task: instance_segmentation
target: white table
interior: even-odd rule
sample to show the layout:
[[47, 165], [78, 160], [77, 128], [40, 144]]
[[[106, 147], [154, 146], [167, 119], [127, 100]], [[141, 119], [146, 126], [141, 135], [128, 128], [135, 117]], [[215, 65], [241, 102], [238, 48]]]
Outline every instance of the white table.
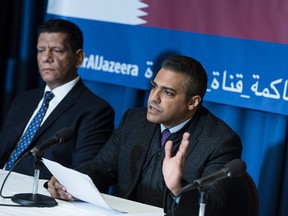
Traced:
[[[163, 209], [156, 207], [108, 195], [103, 194], [104, 198], [111, 208], [128, 213], [122, 213], [111, 211], [106, 210], [93, 204], [88, 203], [79, 201], [69, 202], [64, 201], [60, 200], [56, 200], [58, 205], [54, 207], [22, 207], [4, 206], [0, 206], [0, 216], [60, 216], [91, 216], [119, 215], [132, 216], [164, 216]], [[32, 193], [33, 189], [33, 177], [12, 172], [5, 184], [2, 194], [4, 196], [12, 196], [16, 194], [27, 193]], [[48, 191], [42, 186], [46, 180], [40, 180], [38, 188], [38, 194], [49, 195]], [[0, 196], [0, 204], [6, 204], [19, 205], [8, 199], [4, 199]], [[8, 172], [0, 170], [0, 186], [1, 186]]]

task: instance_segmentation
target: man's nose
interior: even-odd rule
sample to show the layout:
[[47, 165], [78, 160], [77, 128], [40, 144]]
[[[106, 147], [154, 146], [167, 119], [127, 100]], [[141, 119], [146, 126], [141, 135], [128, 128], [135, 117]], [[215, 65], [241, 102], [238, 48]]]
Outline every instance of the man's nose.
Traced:
[[150, 93], [150, 98], [151, 100], [156, 102], [159, 103], [161, 102], [161, 96], [160, 98], [161, 92], [158, 88], [157, 90], [152, 90]]
[[45, 51], [43, 51], [42, 55], [41, 53], [41, 58], [43, 62], [52, 62], [50, 61], [54, 58], [52, 58], [52, 54], [51, 51], [47, 50]]

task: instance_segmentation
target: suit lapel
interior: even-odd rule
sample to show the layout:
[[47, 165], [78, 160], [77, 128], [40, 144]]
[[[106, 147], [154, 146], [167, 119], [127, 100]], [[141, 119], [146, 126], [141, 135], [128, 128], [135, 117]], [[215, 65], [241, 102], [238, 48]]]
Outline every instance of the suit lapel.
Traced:
[[14, 149], [14, 148], [17, 144], [28, 122], [37, 106], [43, 95], [43, 89], [38, 89], [32, 91], [31, 95], [22, 97], [21, 100], [23, 101], [18, 102], [17, 106], [14, 106], [15, 108], [14, 112], [17, 114], [13, 115], [13, 120], [12, 120], [14, 123], [13, 127], [10, 127], [10, 134], [13, 134], [14, 139], [13, 143], [15, 143], [15, 145], [10, 149]]
[[63, 99], [52, 112], [43, 124], [39, 129], [36, 134], [34, 138], [35, 139], [43, 133], [45, 132], [48, 127], [52, 124], [65, 112], [72, 106], [80, 95], [82, 91], [83, 91], [85, 86], [81, 80], [78, 81], [78, 82], [71, 90]]
[[186, 130], [190, 133], [189, 144], [187, 152], [187, 156], [193, 151], [198, 142], [198, 138], [201, 133], [202, 133], [202, 129], [205, 122], [206, 115], [201, 106], [199, 110], [198, 110], [196, 115], [192, 118], [188, 129]]
[[145, 163], [150, 146], [152, 144], [152, 140], [154, 136], [155, 132], [159, 132], [156, 128], [160, 126], [157, 124], [156, 124], [146, 121], [144, 125], [139, 128], [144, 132], [137, 136], [136, 135], [134, 141], [136, 142], [134, 143], [139, 143], [141, 146], [141, 151], [137, 158], [134, 170], [135, 174], [135, 178], [134, 178], [129, 191], [127, 194], [128, 196], [129, 197], [134, 190], [137, 185], [139, 180], [141, 177], [142, 170]]

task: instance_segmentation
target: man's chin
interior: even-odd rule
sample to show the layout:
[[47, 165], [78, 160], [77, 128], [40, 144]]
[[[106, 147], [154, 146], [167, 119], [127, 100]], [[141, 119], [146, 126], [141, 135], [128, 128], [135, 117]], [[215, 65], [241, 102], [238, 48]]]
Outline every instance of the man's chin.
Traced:
[[54, 82], [55, 81], [55, 77], [50, 75], [51, 74], [45, 74], [41, 76], [44, 82], [49, 83]]
[[148, 121], [152, 122], [153, 123], [161, 123], [159, 118], [157, 116], [149, 114], [148, 112], [146, 116], [146, 117]]

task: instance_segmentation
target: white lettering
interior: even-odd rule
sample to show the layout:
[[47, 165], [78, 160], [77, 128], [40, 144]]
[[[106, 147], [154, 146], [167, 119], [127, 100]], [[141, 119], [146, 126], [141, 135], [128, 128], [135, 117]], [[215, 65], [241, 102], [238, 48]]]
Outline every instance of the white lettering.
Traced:
[[90, 54], [89, 57], [85, 57], [85, 58], [82, 65], [80, 66], [83, 68], [112, 73], [126, 75], [134, 76], [138, 76], [139, 72], [139, 68], [137, 65], [133, 64], [123, 63], [115, 61], [108, 60], [103, 57], [104, 56], [94, 55]]

